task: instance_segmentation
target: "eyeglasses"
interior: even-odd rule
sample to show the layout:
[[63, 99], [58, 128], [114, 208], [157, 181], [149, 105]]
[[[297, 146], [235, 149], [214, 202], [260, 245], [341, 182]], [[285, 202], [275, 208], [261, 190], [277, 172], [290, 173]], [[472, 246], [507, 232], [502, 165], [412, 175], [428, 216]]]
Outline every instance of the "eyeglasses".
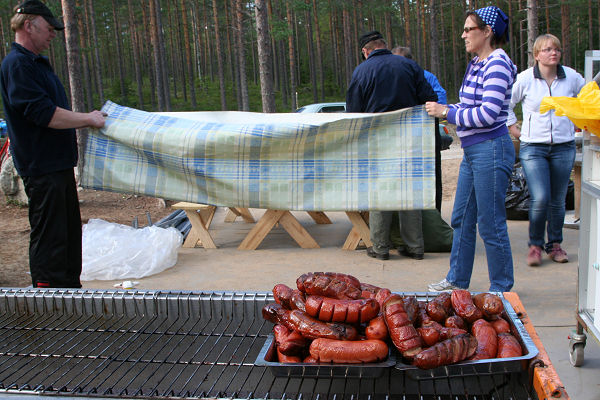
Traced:
[[550, 53], [554, 51], [557, 53], [561, 53], [562, 51], [561, 49], [555, 48], [549, 48], [551, 47], [547, 48], [541, 49], [541, 52], [544, 53]]
[[464, 32], [464, 33], [468, 33], [473, 30], [480, 29], [481, 29], [480, 27], [476, 26], [472, 27], [465, 27], [463, 28]]

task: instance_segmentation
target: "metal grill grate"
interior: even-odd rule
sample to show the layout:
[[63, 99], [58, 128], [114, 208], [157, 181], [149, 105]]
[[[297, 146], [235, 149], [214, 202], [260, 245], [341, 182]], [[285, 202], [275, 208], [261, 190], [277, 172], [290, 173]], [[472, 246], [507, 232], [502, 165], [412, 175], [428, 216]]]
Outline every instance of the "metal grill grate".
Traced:
[[146, 292], [0, 289], [0, 392], [71, 396], [144, 398], [151, 397], [177, 398], [344, 399], [440, 399], [528, 399], [535, 396], [525, 373], [506, 372], [474, 373], [442, 377], [411, 377], [409, 373], [391, 368], [380, 378], [333, 377], [321, 378], [274, 377], [268, 367], [255, 366], [254, 362], [272, 327], [261, 315], [261, 308], [273, 299], [270, 293], [194, 292]]

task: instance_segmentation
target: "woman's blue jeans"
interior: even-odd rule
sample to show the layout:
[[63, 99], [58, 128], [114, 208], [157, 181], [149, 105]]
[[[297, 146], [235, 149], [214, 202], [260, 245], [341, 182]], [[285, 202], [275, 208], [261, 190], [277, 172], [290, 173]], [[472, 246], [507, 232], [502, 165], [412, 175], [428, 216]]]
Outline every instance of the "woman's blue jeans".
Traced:
[[[563, 243], [562, 229], [564, 224], [565, 210], [565, 201], [568, 188], [569, 179], [574, 162], [576, 153], [575, 141], [565, 143], [550, 144], [521, 143], [519, 156], [525, 175], [530, 196], [529, 211], [529, 244], [541, 247], [547, 250], [551, 249], [554, 243]], [[543, 239], [547, 230], [547, 242]]]
[[477, 227], [485, 245], [490, 283], [490, 291], [509, 291], [514, 283], [512, 254], [506, 221], [505, 196], [515, 159], [515, 149], [508, 134], [464, 148], [464, 155], [460, 167], [457, 188], [451, 222], [454, 232], [450, 261], [450, 270], [445, 279], [459, 287], [468, 288], [472, 274], [475, 252]]

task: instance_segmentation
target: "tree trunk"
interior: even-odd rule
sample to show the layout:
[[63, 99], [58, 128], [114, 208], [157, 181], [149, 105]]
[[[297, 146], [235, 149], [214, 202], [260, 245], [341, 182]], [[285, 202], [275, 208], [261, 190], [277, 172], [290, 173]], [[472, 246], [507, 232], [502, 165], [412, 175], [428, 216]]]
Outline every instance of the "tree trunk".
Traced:
[[[80, 58], [79, 37], [75, 4], [75, 0], [61, 0], [63, 15], [63, 20], [65, 27], [65, 40], [66, 50], [72, 109], [76, 112], [85, 112], [82, 85]], [[83, 155], [85, 146], [85, 130], [77, 129], [78, 149], [79, 153]], [[80, 172], [83, 162], [83, 157], [79, 157], [77, 171]]]
[[136, 82], [138, 102], [138, 107], [143, 109], [144, 105], [143, 96], [143, 87], [142, 72], [140, 62], [140, 45], [139, 34], [137, 28], [139, 25], [136, 21], [135, 14], [133, 8], [132, 0], [128, 0], [128, 8], [130, 29], [131, 35], [132, 49], [134, 61], [134, 69]]
[[[92, 81], [90, 77], [90, 72], [89, 61], [87, 53], [85, 50], [87, 46], [86, 43], [86, 37], [84, 33], [85, 32], [90, 30], [85, 28], [86, 20], [81, 14], [77, 20], [78, 24], [78, 29], [80, 33], [79, 38], [80, 39], [81, 55], [83, 78], [85, 102], [84, 109], [93, 108], [93, 98]], [[76, 5], [77, 9], [81, 9], [81, 0], [76, 0]]]
[[243, 24], [243, 4], [242, 0], [235, 0], [235, 6], [236, 14], [235, 12], [236, 22], [236, 37], [237, 41], [236, 46], [236, 52], [239, 58], [238, 66], [239, 68], [240, 90], [242, 108], [241, 111], [249, 111], [249, 98], [247, 82], [246, 69], [245, 50], [243, 40], [244, 35]]
[[197, 104], [195, 86], [195, 79], [194, 68], [191, 53], [188, 18], [188, 9], [186, 0], [181, 0], [181, 18], [183, 26], [184, 37], [185, 57], [185, 61], [187, 73], [187, 77], [189, 81], [188, 86], [189, 86], [190, 94], [191, 107], [195, 110], [197, 109]]
[[151, 42], [153, 47], [154, 65], [154, 74], [156, 83], [158, 104], [158, 111], [162, 112], [167, 110], [166, 104], [163, 74], [162, 72], [163, 68], [163, 63], [161, 59], [159, 35], [159, 29], [157, 18], [157, 12], [155, 2], [155, 0], [149, 0], [150, 31], [151, 37]]
[[119, 77], [121, 96], [121, 100], [122, 104], [127, 104], [127, 95], [125, 86], [124, 65], [121, 46], [122, 45], [121, 40], [120, 25], [118, 17], [116, 0], [112, 0], [112, 12], [114, 24], [113, 30], [114, 34], [114, 40], [117, 54], [116, 55], [118, 62], [116, 63], [117, 65]]
[[297, 85], [296, 68], [295, 45], [294, 46], [293, 23], [292, 14], [290, 6], [290, 0], [286, 0], [286, 11], [288, 30], [288, 43], [290, 79], [290, 85], [292, 104], [292, 112], [298, 108], [297, 99]]
[[160, 0], [155, 0], [155, 11], [157, 28], [158, 44], [158, 50], [160, 54], [161, 69], [162, 75], [164, 96], [165, 102], [166, 111], [171, 111], [170, 91], [169, 86], [169, 75], [167, 65], [167, 60], [165, 48], [164, 38], [161, 9]]
[[430, 8], [430, 41], [431, 45], [430, 60], [430, 70], [434, 75], [438, 76], [440, 72], [439, 69], [439, 50], [438, 29], [438, 25], [436, 22], [436, 17], [438, 16], [437, 5], [436, 0], [430, 0], [429, 4]]
[[215, 41], [214, 45], [216, 48], [217, 57], [218, 73], [219, 84], [220, 92], [221, 110], [227, 110], [225, 84], [225, 73], [223, 65], [223, 55], [222, 50], [220, 30], [219, 21], [219, 16], [220, 12], [217, 6], [217, 0], [212, 0]]
[[305, 30], [307, 47], [308, 57], [308, 63], [310, 75], [311, 89], [313, 97], [313, 102], [318, 102], [318, 93], [315, 63], [315, 59], [313, 41], [312, 25], [310, 11], [309, 7], [310, 3], [310, 0], [306, 0], [305, 21]]
[[102, 65], [100, 61], [100, 56], [99, 49], [100, 49], [97, 32], [95, 20], [96, 20], [94, 8], [92, 0], [87, 0], [87, 7], [89, 11], [89, 18], [92, 37], [92, 46], [94, 53], [94, 70], [96, 77], [96, 88], [99, 98], [100, 104], [104, 104], [105, 100], [104, 95], [102, 73]]
[[350, 23], [351, 25], [350, 16], [348, 11], [345, 7], [342, 12], [343, 24], [343, 34], [345, 58], [346, 86], [350, 83], [352, 75], [353, 70], [355, 66], [352, 49], [351, 30]]
[[528, 30], [527, 28], [528, 36], [527, 41], [528, 51], [527, 49], [528, 57], [528, 65], [529, 67], [533, 66], [535, 62], [533, 54], [533, 47], [535, 39], [538, 35], [538, 11], [537, 0], [527, 0], [527, 16]]
[[316, 72], [318, 83], [320, 88], [319, 97], [319, 101], [325, 101], [325, 82], [323, 68], [323, 58], [321, 41], [318, 15], [317, 0], [312, 0], [313, 12], [314, 21], [313, 24], [315, 30], [316, 48]]
[[273, 81], [271, 47], [271, 43], [267, 11], [266, 0], [256, 0], [255, 5], [257, 40], [260, 77], [262, 104], [262, 111], [265, 113], [271, 113], [275, 112], [275, 101], [273, 85]]
[[562, 36], [561, 40], [562, 46], [562, 63], [565, 65], [571, 65], [571, 53], [570, 34], [569, 13], [570, 11], [568, 2], [563, 0], [561, 3], [561, 32]]
[[410, 13], [409, 0], [404, 0], [404, 15], [405, 37], [405, 42], [404, 46], [408, 47], [412, 47], [412, 43], [410, 29]]

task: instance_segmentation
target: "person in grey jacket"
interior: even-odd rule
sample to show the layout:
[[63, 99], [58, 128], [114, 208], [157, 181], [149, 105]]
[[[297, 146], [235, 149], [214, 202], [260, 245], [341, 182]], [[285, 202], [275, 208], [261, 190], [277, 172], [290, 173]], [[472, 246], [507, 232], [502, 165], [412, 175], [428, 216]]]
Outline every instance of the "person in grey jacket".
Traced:
[[[512, 135], [520, 140], [519, 156], [525, 175], [530, 195], [529, 218], [529, 237], [527, 263], [531, 266], [541, 266], [543, 248], [553, 261], [561, 263], [569, 262], [567, 254], [561, 247], [565, 213], [565, 200], [570, 175], [575, 157], [574, 126], [567, 117], [558, 117], [553, 110], [541, 115], [539, 111], [541, 100], [547, 96], [559, 96], [576, 97], [585, 83], [584, 78], [573, 69], [560, 64], [561, 46], [559, 39], [552, 34], [543, 34], [535, 40], [533, 50], [535, 65], [519, 74], [513, 87], [507, 124]], [[522, 105], [523, 121], [520, 129], [513, 109], [520, 101]], [[547, 230], [547, 242], [543, 239]]]

